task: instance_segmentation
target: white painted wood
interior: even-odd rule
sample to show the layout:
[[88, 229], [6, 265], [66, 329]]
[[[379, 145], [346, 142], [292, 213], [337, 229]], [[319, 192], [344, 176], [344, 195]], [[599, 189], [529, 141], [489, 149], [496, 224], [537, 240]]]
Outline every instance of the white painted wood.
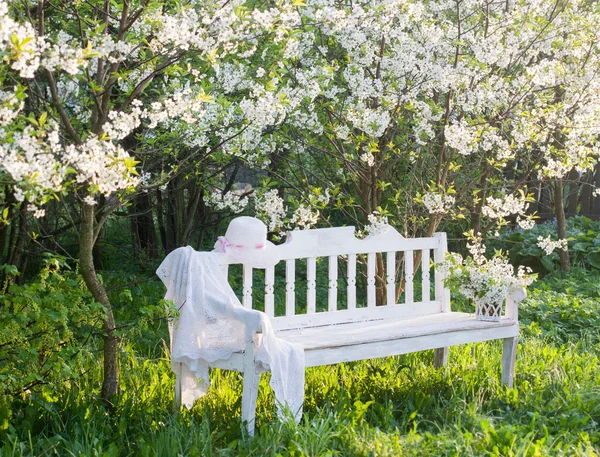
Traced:
[[387, 252], [386, 265], [386, 284], [387, 304], [388, 306], [396, 304], [395, 295], [395, 286], [396, 252], [392, 251], [393, 252]]
[[375, 276], [376, 272], [376, 253], [369, 253], [367, 257], [367, 305], [370, 309], [376, 307], [376, 280]]
[[422, 259], [421, 263], [422, 277], [422, 301], [430, 301], [430, 289], [431, 285], [430, 280], [430, 249], [426, 249], [422, 251]]
[[295, 259], [290, 259], [286, 261], [286, 316], [293, 316], [295, 313]]
[[217, 360], [209, 363], [210, 368], [216, 368], [228, 370], [232, 370], [236, 371], [243, 372], [244, 368], [244, 352], [240, 352], [238, 353], [234, 353], [229, 359], [223, 360]]
[[347, 309], [352, 310], [356, 309], [356, 254], [348, 254], [348, 258], [347, 273], [348, 277], [347, 294]]
[[436, 368], [440, 368], [447, 365], [448, 361], [448, 354], [449, 352], [448, 347], [443, 347], [441, 348], [435, 348], [434, 351], [434, 367]]
[[502, 364], [502, 383], [506, 384], [512, 388], [513, 386], [515, 372], [516, 354], [517, 347], [518, 341], [518, 335], [513, 337], [504, 339], [503, 345]]
[[178, 412], [181, 407], [182, 403], [181, 391], [182, 384], [182, 363], [177, 363], [176, 366], [175, 392], [174, 399], [174, 410]]
[[334, 312], [322, 312], [311, 314], [302, 314], [289, 317], [276, 317], [271, 320], [272, 325], [275, 330], [293, 329], [317, 326], [321, 326], [341, 324], [351, 322], [357, 322], [383, 318], [408, 318], [432, 314], [440, 313], [440, 303], [432, 301], [427, 303], [418, 302], [412, 305], [400, 305], [392, 307], [382, 306], [371, 308], [366, 307], [344, 310], [338, 310]]
[[265, 270], [265, 314], [271, 318], [275, 317], [274, 316], [274, 285], [275, 281], [274, 274], [274, 267], [270, 267]]
[[307, 259], [307, 314], [314, 314], [316, 311], [316, 257], [312, 257]]
[[516, 321], [518, 320], [518, 303], [514, 301], [511, 297], [507, 297], [505, 301], [505, 317], [510, 318]]
[[246, 343], [245, 354], [244, 352], [243, 381], [243, 387], [241, 413], [242, 421], [246, 423], [247, 430], [250, 436], [254, 435], [255, 416], [256, 404], [260, 375], [256, 370], [254, 355], [254, 349], [253, 342], [251, 341]]
[[329, 280], [328, 303], [328, 311], [332, 312], [337, 310], [338, 288], [338, 260], [337, 256], [329, 256]]
[[305, 350], [305, 361], [306, 367], [318, 366], [397, 355], [433, 349], [440, 345], [440, 340], [444, 339], [444, 344], [451, 346], [461, 344], [513, 337], [518, 331], [518, 326], [509, 326], [495, 327], [482, 330], [467, 330], [409, 338], [402, 340], [392, 340], [340, 347]]
[[324, 229], [302, 230], [288, 232], [286, 242], [277, 247], [283, 260], [294, 258], [325, 257], [336, 255], [358, 254], [362, 253], [412, 250], [425, 249], [436, 249], [439, 245], [439, 238], [420, 238], [406, 239], [390, 226], [385, 233], [373, 235], [362, 240], [358, 239], [354, 236], [354, 227], [337, 227]]
[[466, 330], [484, 332], [492, 328], [507, 327], [514, 327], [514, 321], [506, 319], [496, 322], [477, 320], [473, 314], [458, 312], [440, 313], [407, 319], [403, 318], [383, 318], [375, 320], [288, 330], [275, 332], [277, 336], [287, 341], [301, 345], [306, 350], [339, 347], [392, 340], [400, 340], [429, 335], [441, 335]]
[[243, 282], [242, 303], [245, 308], [252, 309], [252, 294], [253, 274], [252, 267], [247, 265], [243, 265]]
[[[442, 303], [442, 312], [450, 312], [450, 292], [448, 288], [444, 286], [444, 277], [437, 267], [435, 269], [435, 274], [434, 278], [435, 284], [435, 299], [441, 303]], [[444, 260], [447, 250], [447, 237], [445, 232], [439, 232], [434, 235], [434, 239], [438, 240], [438, 247], [434, 249], [434, 260], [435, 264], [438, 264]]]
[[414, 254], [412, 250], [408, 250], [404, 252], [405, 258], [405, 298], [404, 302], [407, 304], [411, 304], [414, 303], [414, 285], [413, 281], [414, 275]]

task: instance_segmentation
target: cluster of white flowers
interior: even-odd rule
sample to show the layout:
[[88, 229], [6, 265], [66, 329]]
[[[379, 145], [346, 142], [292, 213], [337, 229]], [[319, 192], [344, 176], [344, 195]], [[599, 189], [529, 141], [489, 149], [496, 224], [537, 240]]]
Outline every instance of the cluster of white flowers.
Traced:
[[133, 187], [139, 183], [139, 179], [132, 174], [134, 162], [130, 155], [120, 146], [108, 141], [101, 140], [96, 137], [90, 137], [82, 145], [68, 145], [65, 150], [60, 162], [75, 170], [75, 179], [77, 183], [87, 183], [92, 194], [96, 191], [104, 195], [109, 195], [117, 191]]
[[529, 206], [524, 195], [519, 196], [510, 195], [500, 197], [488, 197], [486, 200], [486, 205], [483, 206], [482, 210], [482, 214], [492, 219], [497, 219], [516, 214], [524, 214]]
[[134, 47], [134, 45], [121, 40], [114, 40], [111, 35], [104, 35], [100, 41], [94, 44], [94, 50], [104, 57], [111, 63], [117, 63], [125, 60]]
[[40, 54], [44, 44], [43, 40], [38, 39], [33, 26], [29, 23], [19, 24], [8, 16], [8, 5], [6, 1], [0, 1], [0, 55], [3, 55], [2, 60], [6, 63], [10, 63], [10, 66], [13, 70], [18, 71], [20, 76], [26, 78], [32, 78], [40, 63]]
[[325, 188], [323, 192], [318, 194], [316, 197], [316, 201], [321, 204], [326, 205], [330, 202], [331, 198], [330, 194], [330, 190], [329, 188]]
[[92, 194], [98, 192], [105, 195], [137, 185], [139, 179], [132, 174], [133, 163], [128, 153], [120, 147], [111, 142], [101, 140], [96, 137], [90, 137], [83, 144], [63, 146], [60, 142], [57, 125], [53, 125], [46, 134], [33, 131], [33, 127], [28, 127], [21, 133], [15, 132], [11, 142], [0, 146], [0, 160], [2, 167], [11, 177], [16, 184], [15, 197], [21, 201], [26, 197], [31, 202], [39, 202], [41, 196], [47, 192], [57, 192], [63, 189], [72, 174], [77, 184], [85, 183]]
[[29, 22], [19, 23], [13, 20], [8, 13], [8, 5], [6, 1], [0, 1], [0, 54], [5, 62], [23, 78], [33, 78], [40, 65], [51, 71], [58, 69], [62, 69], [70, 74], [77, 74], [87, 63], [84, 50], [71, 43], [72, 38], [64, 31], [59, 32], [54, 43], [43, 37], [38, 36], [34, 28]]
[[24, 106], [24, 101], [20, 100], [17, 96], [18, 87], [14, 87], [13, 91], [6, 91], [0, 90], [0, 127], [5, 126], [15, 119]]
[[390, 123], [391, 119], [389, 112], [382, 110], [377, 110], [365, 107], [359, 104], [352, 109], [348, 111], [348, 120], [352, 123], [354, 127], [363, 131], [374, 138], [378, 138], [382, 136]]
[[55, 153], [61, 153], [61, 146], [59, 142], [58, 126], [54, 125], [47, 136], [39, 136], [30, 125], [21, 132], [15, 132], [11, 141], [0, 144], [0, 161], [2, 168], [18, 185], [14, 190], [14, 194], [17, 201], [22, 201], [26, 198], [31, 202], [36, 202], [42, 194], [48, 191], [60, 191], [63, 187], [63, 183], [67, 173], [67, 167], [59, 161]]
[[455, 203], [455, 198], [450, 195], [445, 195], [434, 192], [427, 192], [422, 198], [423, 205], [425, 206], [430, 214], [443, 214], [450, 210]]
[[235, 213], [240, 213], [248, 206], [249, 200], [247, 196], [241, 196], [234, 192], [229, 191], [224, 194], [219, 191], [213, 191], [205, 198], [205, 202], [209, 205], [214, 207], [218, 210], [229, 210]]
[[369, 236], [376, 235], [381, 233], [385, 233], [388, 228], [388, 217], [380, 215], [378, 211], [374, 211], [373, 213], [368, 215], [369, 224], [364, 227]]
[[272, 189], [267, 192], [258, 195], [255, 200], [255, 207], [258, 214], [263, 215], [268, 219], [268, 227], [269, 231], [276, 231], [282, 229], [284, 224], [284, 218], [286, 214], [286, 210], [283, 199], [279, 195], [276, 189]]
[[84, 56], [83, 49], [77, 47], [71, 43], [75, 40], [68, 34], [62, 30], [57, 34], [56, 43], [49, 45], [41, 64], [48, 70], [53, 71], [59, 68], [72, 75], [79, 73], [82, 68], [86, 67], [88, 63]]
[[534, 279], [529, 268], [520, 266], [515, 275], [515, 270], [508, 260], [501, 255], [497, 255], [490, 259], [481, 256], [482, 248], [472, 248], [477, 254], [477, 259], [471, 258], [463, 259], [461, 255], [456, 253], [448, 253], [445, 260], [435, 268], [445, 277], [446, 284], [467, 298], [472, 300], [477, 305], [486, 305], [500, 303], [516, 290], [530, 285]]
[[555, 241], [551, 239], [551, 236], [544, 237], [540, 235], [538, 238], [537, 245], [539, 247], [545, 251], [546, 255], [550, 255], [557, 249], [564, 250], [568, 250], [568, 242], [566, 239], [562, 239]]
[[317, 223], [319, 215], [318, 211], [314, 211], [309, 207], [305, 207], [304, 205], [300, 205], [296, 210], [291, 218], [290, 222], [294, 227], [295, 230], [301, 229], [304, 230], [309, 228]]
[[360, 155], [360, 160], [365, 163], [370, 167], [373, 167], [375, 164], [375, 157], [372, 152], [368, 151]]
[[531, 216], [523, 218], [519, 216], [517, 219], [517, 223], [520, 228], [524, 230], [532, 230], [535, 225], [535, 220]]
[[452, 124], [446, 126], [444, 132], [446, 140], [449, 146], [457, 150], [462, 155], [468, 156], [474, 152], [477, 142], [477, 131], [475, 128], [471, 127], [463, 120], [459, 122]]

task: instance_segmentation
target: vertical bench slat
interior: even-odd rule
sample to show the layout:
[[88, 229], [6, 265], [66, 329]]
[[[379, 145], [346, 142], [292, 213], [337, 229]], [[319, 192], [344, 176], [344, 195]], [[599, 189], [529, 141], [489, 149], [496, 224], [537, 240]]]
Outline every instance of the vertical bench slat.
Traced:
[[367, 276], [367, 307], [376, 307], [376, 282], [375, 278], [376, 268], [376, 253], [368, 253]]
[[[444, 286], [444, 276], [436, 266], [434, 275], [435, 287], [435, 300], [441, 302], [441, 312], [450, 312], [450, 294], [449, 289]], [[444, 260], [447, 250], [447, 237], [445, 232], [439, 232], [434, 234], [434, 238], [438, 238], [439, 246], [434, 251], [434, 261], [436, 265], [440, 263]]]
[[272, 266], [267, 268], [265, 272], [265, 312], [270, 318], [274, 317], [274, 267]]
[[338, 277], [338, 265], [337, 256], [329, 256], [329, 282], [328, 305], [328, 310], [333, 311], [337, 310], [337, 301], [338, 287], [337, 283]]
[[422, 271], [422, 301], [426, 302], [430, 301], [430, 250], [425, 248], [422, 252], [422, 261], [421, 265]]
[[347, 273], [348, 277], [347, 296], [347, 309], [349, 310], [356, 309], [356, 254], [348, 254], [348, 264]]
[[307, 314], [312, 314], [316, 312], [316, 258], [312, 257], [307, 259]]
[[396, 256], [396, 252], [387, 252], [386, 271], [386, 277], [387, 305], [391, 305], [395, 304], [395, 272], [396, 264], [395, 260]]
[[295, 315], [295, 259], [286, 260], [286, 316], [291, 316]]
[[410, 304], [414, 303], [414, 287], [413, 283], [414, 261], [413, 250], [406, 250], [405, 253], [405, 303]]
[[253, 272], [251, 266], [243, 265], [243, 290], [242, 295], [243, 293], [242, 303], [245, 308], [252, 309], [252, 290]]

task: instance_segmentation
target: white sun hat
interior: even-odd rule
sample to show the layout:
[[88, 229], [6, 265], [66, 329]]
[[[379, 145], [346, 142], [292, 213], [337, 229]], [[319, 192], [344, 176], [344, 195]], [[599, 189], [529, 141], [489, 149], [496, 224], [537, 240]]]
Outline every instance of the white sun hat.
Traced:
[[267, 228], [263, 222], [253, 217], [243, 216], [235, 218], [231, 221], [227, 229], [225, 236], [219, 236], [214, 246], [217, 251], [230, 253], [237, 262], [259, 269], [270, 267], [278, 263], [280, 259], [280, 255], [274, 244], [267, 240]]

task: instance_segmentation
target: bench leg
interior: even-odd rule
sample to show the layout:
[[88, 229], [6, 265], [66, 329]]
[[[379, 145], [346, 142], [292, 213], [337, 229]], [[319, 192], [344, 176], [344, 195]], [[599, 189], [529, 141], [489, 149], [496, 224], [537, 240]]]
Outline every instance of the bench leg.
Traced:
[[254, 355], [253, 344], [249, 342], [246, 346], [244, 361], [243, 388], [241, 414], [242, 422], [246, 422], [247, 430], [250, 436], [254, 436], [255, 426], [255, 416], [257, 397], [260, 377], [260, 373], [256, 373], [256, 368], [254, 362]]
[[440, 368], [447, 365], [448, 361], [448, 347], [442, 347], [444, 348], [440, 348], [434, 349], [434, 367], [436, 368]]
[[518, 337], [513, 337], [504, 339], [503, 347], [502, 364], [502, 383], [507, 385], [512, 388], [514, 379], [516, 358], [516, 353], [518, 341]]
[[182, 363], [179, 363], [177, 368], [175, 384], [174, 401], [174, 409], [175, 413], [181, 409], [181, 402], [182, 400], [181, 395], [182, 385], [181, 387], [182, 379], [181, 381], [182, 373]]

